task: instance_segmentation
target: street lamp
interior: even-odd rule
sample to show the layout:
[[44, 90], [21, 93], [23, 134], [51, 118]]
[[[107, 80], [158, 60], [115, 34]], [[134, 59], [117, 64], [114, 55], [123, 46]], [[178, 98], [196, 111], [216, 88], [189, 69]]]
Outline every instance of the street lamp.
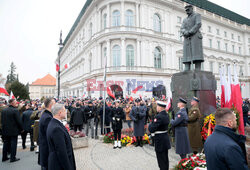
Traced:
[[58, 99], [59, 101], [60, 93], [60, 52], [64, 45], [62, 42], [62, 30], [60, 33], [59, 45], [58, 43], [59, 47], [58, 56], [58, 63], [59, 67], [58, 74]]

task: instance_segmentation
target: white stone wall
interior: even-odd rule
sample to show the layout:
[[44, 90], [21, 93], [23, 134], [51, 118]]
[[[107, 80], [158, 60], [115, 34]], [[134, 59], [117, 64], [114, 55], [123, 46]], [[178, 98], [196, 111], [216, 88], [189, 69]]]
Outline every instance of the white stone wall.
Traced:
[[[66, 63], [70, 63], [70, 68], [66, 70], [62, 70], [61, 77], [62, 96], [73, 96], [81, 97], [86, 89], [86, 79], [92, 78], [99, 79], [103, 76], [104, 54], [104, 48], [107, 48], [107, 63], [108, 79], [111, 74], [113, 79], [119, 79], [124, 72], [128, 72], [130, 76], [124, 76], [124, 79], [145, 75], [148, 79], [153, 79], [158, 78], [159, 73], [165, 75], [166, 79], [166, 89], [171, 81], [167, 81], [173, 73], [179, 72], [179, 58], [182, 57], [182, 39], [179, 35], [179, 31], [182, 22], [186, 15], [184, 9], [185, 3], [177, 0], [173, 0], [173, 2], [165, 1], [146, 0], [140, 1], [132, 0], [128, 1], [108, 0], [96, 0], [89, 6], [81, 20], [65, 46], [61, 53], [61, 62], [63, 67]], [[219, 80], [219, 65], [231, 65], [236, 64], [238, 71], [242, 68], [243, 75], [239, 77], [241, 82], [245, 82], [246, 86], [242, 90], [243, 97], [250, 97], [249, 78], [250, 80], [250, 43], [248, 39], [250, 38], [250, 30], [249, 26], [238, 24], [229, 20], [206, 11], [195, 7], [194, 10], [198, 12], [202, 15], [202, 30], [205, 61], [203, 65], [204, 70], [213, 72], [218, 80]], [[134, 48], [135, 69], [128, 71], [126, 67], [126, 46], [132, 44]], [[112, 49], [115, 44], [121, 46], [121, 66], [118, 70], [114, 70], [113, 65]], [[162, 69], [154, 69], [154, 51], [155, 47], [160, 47], [162, 55]], [[129, 29], [124, 26], [126, 19], [125, 14], [126, 10], [133, 10], [135, 27]], [[112, 27], [112, 14], [115, 9], [120, 11], [121, 27]], [[156, 12], [161, 18], [161, 32], [155, 32], [153, 29], [153, 16]], [[103, 15], [107, 13], [107, 21], [106, 28], [103, 27]], [[218, 85], [217, 95], [220, 95], [219, 81]], [[212, 40], [212, 48], [210, 48], [209, 38]], [[221, 42], [219, 50], [217, 41]], [[98, 93], [91, 93], [91, 95], [101, 95]], [[92, 24], [92, 36], [90, 29], [91, 22]], [[227, 43], [227, 52], [224, 44]], [[231, 46], [234, 45], [234, 54]], [[209, 33], [208, 27], [212, 27]], [[217, 28], [220, 32], [217, 36]], [[242, 50], [239, 54], [239, 46]], [[227, 37], [224, 36], [226, 30]], [[213, 70], [210, 70], [212, 64]], [[234, 37], [232, 40], [232, 33]]]

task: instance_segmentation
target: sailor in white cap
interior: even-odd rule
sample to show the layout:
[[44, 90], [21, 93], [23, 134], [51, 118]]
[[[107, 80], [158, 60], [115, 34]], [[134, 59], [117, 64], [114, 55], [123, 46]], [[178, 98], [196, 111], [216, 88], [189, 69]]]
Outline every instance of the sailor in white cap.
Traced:
[[169, 162], [168, 155], [168, 151], [171, 147], [168, 134], [169, 117], [165, 109], [167, 105], [166, 103], [161, 101], [157, 101], [157, 114], [152, 122], [149, 126], [148, 128], [151, 134], [154, 133], [155, 147], [156, 154], [159, 168], [161, 169], [159, 170], [165, 170], [169, 169]]

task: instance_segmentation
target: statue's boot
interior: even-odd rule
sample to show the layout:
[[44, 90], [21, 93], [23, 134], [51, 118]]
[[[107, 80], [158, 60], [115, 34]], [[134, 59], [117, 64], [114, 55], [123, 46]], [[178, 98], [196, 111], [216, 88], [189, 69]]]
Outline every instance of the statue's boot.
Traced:
[[186, 63], [184, 64], [185, 66], [184, 71], [189, 71], [190, 69], [190, 63]]
[[201, 62], [196, 62], [195, 65], [195, 70], [201, 70]]

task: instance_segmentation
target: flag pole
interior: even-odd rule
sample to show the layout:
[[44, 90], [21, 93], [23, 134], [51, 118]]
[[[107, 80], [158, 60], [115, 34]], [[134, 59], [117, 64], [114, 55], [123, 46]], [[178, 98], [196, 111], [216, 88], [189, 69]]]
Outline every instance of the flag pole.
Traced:
[[105, 127], [104, 129], [105, 125], [105, 106], [106, 102], [105, 104], [106, 98], [106, 69], [107, 61], [107, 57], [105, 54], [105, 59], [104, 63], [105, 61], [104, 66], [104, 80], [103, 89], [104, 93], [103, 102], [103, 132], [105, 135]]

